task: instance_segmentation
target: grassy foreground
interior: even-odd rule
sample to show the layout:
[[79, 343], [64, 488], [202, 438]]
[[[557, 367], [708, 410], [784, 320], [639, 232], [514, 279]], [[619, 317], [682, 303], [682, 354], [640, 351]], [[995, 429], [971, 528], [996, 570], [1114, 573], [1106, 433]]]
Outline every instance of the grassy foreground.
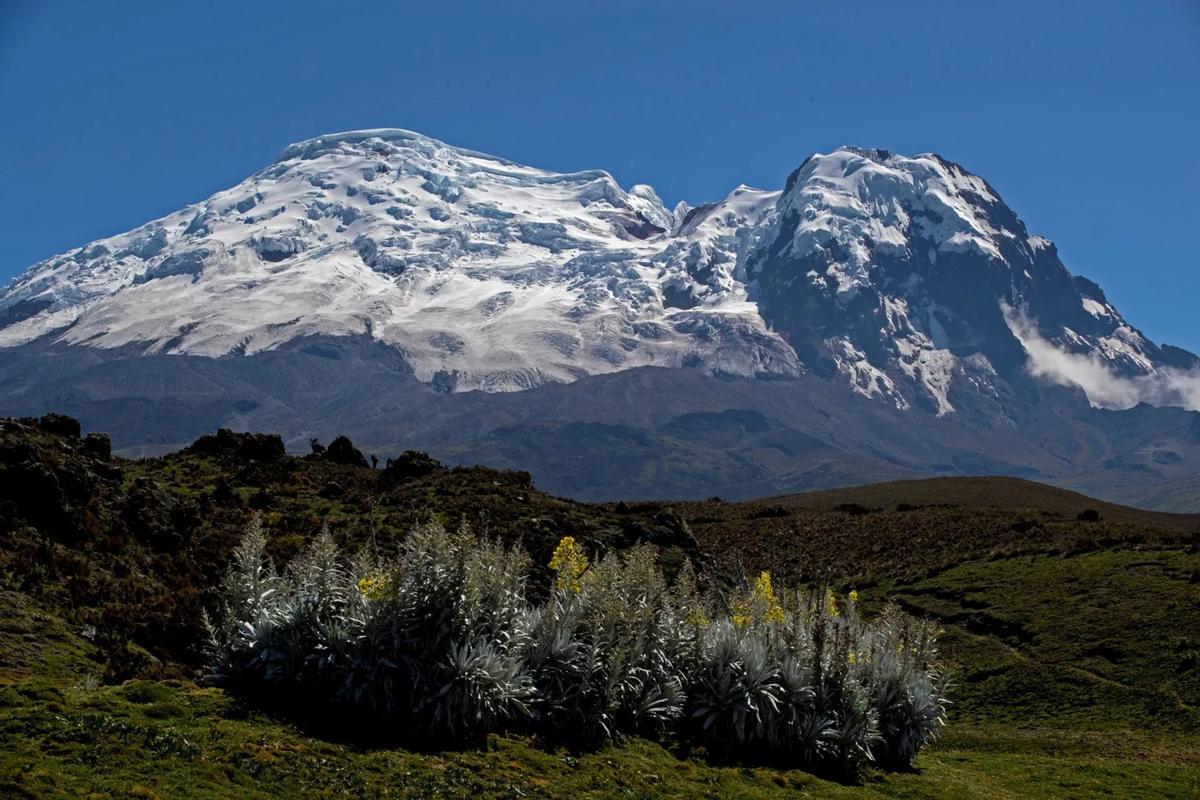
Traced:
[[290, 725], [244, 709], [220, 691], [177, 682], [132, 682], [120, 687], [86, 688], [38, 680], [7, 685], [0, 693], [0, 793], [7, 797], [141, 797], [145, 798], [372, 797], [455, 798], [695, 797], [964, 798], [1057, 797], [1193, 798], [1200, 780], [1195, 743], [1149, 738], [1122, 732], [1092, 737], [1065, 737], [1053, 730], [1032, 733], [1013, 728], [962, 727], [942, 745], [920, 756], [914, 771], [906, 773], [868, 773], [861, 785], [847, 786], [797, 771], [712, 765], [696, 755], [687, 757], [641, 739], [587, 754], [545, 749], [526, 739], [491, 737], [487, 751], [420, 754], [398, 748], [369, 748], [312, 737]]
[[[94, 679], [95, 649], [58, 617], [38, 609], [20, 593], [0, 593], [0, 668], [0, 796], [28, 798], [131, 797], [154, 798], [363, 797], [461, 798], [689, 797], [968, 798], [1194, 798], [1200, 790], [1200, 739], [1173, 715], [1167, 729], [1155, 732], [1137, 703], [1089, 709], [1088, 682], [1075, 684], [1054, 665], [1031, 658], [1015, 665], [992, 663], [989, 675], [979, 681], [977, 661], [992, 658], [989, 636], [951, 628], [956, 653], [965, 655], [965, 711], [952, 721], [942, 742], [920, 756], [910, 772], [869, 771], [858, 785], [847, 785], [799, 771], [712, 763], [703, 752], [679, 752], [638, 738], [594, 752], [570, 752], [523, 737], [490, 737], [486, 751], [420, 753], [385, 743], [338, 740], [279, 716], [252, 709], [223, 691], [184, 680], [136, 681], [104, 686]], [[1027, 714], [1028, 696], [1042, 693], [1074, 707], [1074, 714]]]
[[[745, 503], [586, 505], [544, 496], [520, 474], [439, 468], [387, 479], [383, 471], [316, 458], [263, 460], [200, 450], [135, 463], [89, 454], [77, 436], [52, 434], [27, 423], [0, 424], [0, 798], [516, 797], [1200, 798], [1200, 517], [1147, 514], [1024, 482], [999, 479], [915, 482]], [[573, 753], [524, 737], [491, 737], [485, 751], [419, 753], [386, 741], [345, 741], [195, 683], [194, 611], [212, 601], [209, 590], [228, 563], [228, 550], [253, 512], [267, 519], [277, 556], [289, 556], [327, 521], [347, 545], [374, 531], [384, 546], [430, 515], [451, 523], [466, 516], [506, 541], [521, 541], [542, 564], [560, 535], [571, 533], [598, 550], [652, 541], [679, 563], [687, 558], [720, 574], [740, 565], [800, 583], [829, 576], [841, 592], [856, 586], [867, 609], [888, 597], [944, 625], [943, 654], [957, 666], [950, 721], [941, 743], [919, 755], [911, 772], [869, 771], [852, 786], [799, 771], [715, 763], [705, 755], [638, 740], [593, 752]]]

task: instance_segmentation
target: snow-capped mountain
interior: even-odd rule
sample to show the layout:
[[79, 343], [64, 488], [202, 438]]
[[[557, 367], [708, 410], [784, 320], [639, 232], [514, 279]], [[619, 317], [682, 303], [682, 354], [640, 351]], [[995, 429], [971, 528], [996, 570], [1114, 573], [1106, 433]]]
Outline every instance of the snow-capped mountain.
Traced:
[[[0, 307], [24, 318], [0, 330], [0, 345], [20, 344], [48, 334], [65, 343], [105, 348], [135, 345], [147, 352], [216, 356], [263, 351], [300, 336], [368, 335], [399, 349], [421, 379], [465, 389], [513, 390], [636, 366], [702, 364], [739, 375], [798, 370], [792, 350], [767, 331], [741, 283], [730, 274], [744, 238], [772, 198], [764, 193], [735, 194], [704, 225], [690, 224], [687, 235], [673, 236], [677, 221], [647, 185], [624, 190], [604, 171], [556, 174], [458, 148], [406, 131], [378, 130], [326, 136], [287, 147], [276, 163], [231, 189], [162, 219], [34, 266], [4, 293]], [[687, 309], [672, 307], [669, 299], [693, 291], [688, 266], [696, 258], [730, 260], [710, 277], [704, 299]]]
[[[1161, 371], [1196, 367], [1196, 357], [1181, 350], [1159, 348], [1123, 319], [1095, 283], [1069, 274], [1051, 241], [1031, 233], [984, 180], [933, 154], [908, 158], [883, 151], [843, 147], [831, 154], [813, 156], [790, 176], [761, 247], [750, 255], [746, 268], [761, 313], [771, 328], [786, 337], [806, 365], [828, 374], [839, 374], [867, 395], [890, 398], [902, 408], [914, 402], [942, 414], [954, 411], [956, 392], [996, 392], [997, 378], [1010, 383], [1030, 371], [1060, 382], [1082, 384], [1097, 405], [1133, 406], [1071, 377], [1075, 370], [1055, 367], [1054, 358], [1082, 360], [1095, 375], [1111, 374], [1113, 381], [1172, 378]], [[1200, 396], [1158, 398], [1200, 408]]]
[[1030, 232], [988, 183], [934, 154], [909, 157], [849, 147], [810, 156], [774, 191], [740, 186], [719, 202], [669, 210], [650, 186], [623, 188], [605, 171], [558, 174], [451, 146], [411, 132], [388, 129], [323, 136], [287, 147], [277, 161], [239, 184], [174, 214], [34, 265], [0, 294], [0, 414], [72, 413], [129, 453], [177, 448], [220, 425], [281, 432], [292, 447], [342, 432], [379, 454], [426, 448], [444, 459], [529, 469], [545, 488], [582, 497], [753, 495], [925, 474], [1017, 474], [1124, 501], [1200, 511], [1200, 403], [1200, 360], [1185, 351], [1151, 342], [1123, 318], [1095, 283], [1067, 272], [1051, 242]]
[[1175, 363], [1124, 321], [1093, 283], [1070, 276], [1047, 240], [1030, 234], [985, 181], [932, 154], [910, 158], [847, 147], [807, 159], [779, 192], [739, 187], [720, 202], [669, 212], [651, 186], [620, 187], [607, 172], [553, 173], [452, 146], [411, 132], [388, 129], [327, 135], [289, 146], [273, 164], [232, 188], [147, 225], [36, 264], [0, 295], [0, 348], [46, 338], [63, 344], [216, 357], [264, 351], [306, 336], [369, 336], [398, 350], [419, 379], [446, 389], [508, 391], [642, 366], [697, 367], [722, 374], [795, 376], [809, 370], [843, 379], [864, 395], [949, 414], [961, 389], [993, 393], [996, 373], [1010, 377], [1027, 363], [1022, 341], [1031, 337], [1125, 376], [1146, 376]]

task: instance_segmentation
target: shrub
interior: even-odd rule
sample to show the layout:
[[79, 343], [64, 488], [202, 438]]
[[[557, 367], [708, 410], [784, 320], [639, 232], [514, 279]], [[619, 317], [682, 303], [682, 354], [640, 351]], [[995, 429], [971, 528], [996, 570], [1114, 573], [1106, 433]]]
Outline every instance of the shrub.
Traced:
[[409, 535], [394, 563], [363, 554], [349, 561], [342, 559], [327, 531], [280, 575], [264, 556], [265, 538], [256, 520], [236, 552], [225, 586], [219, 624], [209, 624], [212, 668], [218, 679], [247, 688], [300, 696], [325, 704], [357, 710], [419, 736], [469, 741], [507, 721], [528, 714], [534, 690], [523, 665], [529, 639], [529, 612], [523, 598], [527, 561], [525, 554], [477, 539], [465, 530], [450, 534], [438, 525], [419, 527]]
[[615, 738], [627, 732], [661, 730], [682, 714], [684, 698], [681, 655], [689, 644], [680, 636], [679, 608], [672, 602], [651, 547], [639, 546], [622, 555], [610, 553], [592, 567], [572, 538], [563, 539], [549, 564], [556, 574], [550, 599], [533, 613], [533, 644], [527, 662], [539, 695], [539, 720], [550, 730], [565, 738], [589, 740]]
[[599, 742], [633, 734], [682, 737], [728, 756], [834, 768], [851, 776], [867, 763], [904, 764], [934, 738], [946, 715], [945, 680], [936, 659], [936, 627], [888, 607], [870, 623], [859, 614], [856, 592], [841, 600], [829, 591], [778, 591], [767, 571], [726, 603], [702, 597], [690, 565], [668, 586], [648, 545], [591, 560], [572, 538], [563, 538], [549, 563], [554, 577], [545, 603], [530, 605], [525, 592], [530, 565], [526, 554], [480, 538], [465, 528], [451, 533], [436, 524], [414, 528], [391, 560], [366, 552], [344, 559], [326, 531], [281, 572], [265, 556], [266, 538], [257, 520], [247, 531], [225, 580], [217, 622], [209, 623], [210, 659], [215, 676], [236, 687], [368, 715], [424, 742], [477, 743], [486, 732], [526, 726], [561, 741]]

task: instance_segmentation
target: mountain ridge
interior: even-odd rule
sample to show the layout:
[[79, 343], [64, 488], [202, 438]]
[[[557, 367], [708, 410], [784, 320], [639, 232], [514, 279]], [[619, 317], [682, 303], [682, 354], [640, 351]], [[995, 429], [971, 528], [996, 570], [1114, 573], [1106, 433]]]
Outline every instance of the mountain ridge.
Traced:
[[[1120, 375], [1153, 375], [1161, 365], [1196, 364], [1187, 352], [1166, 354], [1124, 321], [1093, 282], [1075, 282], [1046, 239], [1030, 234], [987, 182], [933, 153], [908, 158], [883, 150], [846, 146], [805, 159], [778, 192], [738, 186], [725, 198], [675, 216], [646, 184], [623, 190], [606, 170], [554, 173], [451, 145], [402, 129], [373, 129], [323, 135], [285, 147], [275, 162], [234, 187], [149, 224], [37, 264], [0, 294], [0, 346], [21, 345], [46, 334], [74, 345], [111, 348], [135, 343], [149, 351], [214, 356], [257, 351], [306, 335], [370, 335], [401, 350], [421, 380], [460, 390], [518, 390], [636, 366], [702, 366], [717, 373], [795, 375], [811, 368], [849, 382], [859, 393], [951, 413], [950, 382], [989, 384], [991, 370], [1014, 375], [1025, 341], [1003, 308], [1020, 309], [1033, 332], [1061, 350], [1086, 354]], [[979, 264], [1000, 264], [1012, 285], [1006, 293], [993, 279], [967, 304], [946, 292], [938, 254], [954, 272], [979, 273]], [[1051, 304], [1062, 319], [1046, 320]], [[874, 337], [863, 325], [883, 326]], [[146, 305], [163, 311], [148, 319]], [[874, 306], [858, 296], [874, 293]]]
[[[299, 341], [246, 357], [150, 356], [49, 345], [0, 352], [0, 396], [8, 413], [31, 417], [58, 410], [81, 419], [86, 429], [110, 432], [115, 448], [126, 455], [157, 455], [180, 448], [216, 427], [280, 432], [292, 452], [306, 452], [310, 439], [349, 434], [365, 451], [385, 458], [409, 449], [425, 449], [449, 464], [485, 463], [529, 471], [549, 492], [588, 500], [701, 498], [717, 495], [733, 499], [932, 475], [1014, 475], [1083, 490], [1106, 499], [1176, 511], [1200, 511], [1195, 475], [1200, 456], [1200, 413], [1145, 405], [1125, 412], [1093, 409], [1079, 391], [1047, 386], [1013, 406], [1023, 411], [1016, 423], [1000, 417], [912, 413], [856, 394], [849, 387], [811, 376], [779, 381], [712, 376], [695, 369], [640, 368], [514, 393], [443, 393], [415, 379], [396, 351], [364, 337]], [[1178, 485], [1160, 502], [1142, 500], [1161, 495], [1171, 481]]]
[[718, 202], [668, 210], [650, 186], [623, 188], [604, 170], [556, 173], [450, 145], [402, 129], [381, 129], [321, 136], [284, 148], [278, 160], [231, 188], [146, 225], [38, 263], [0, 294], [0, 413], [71, 412], [92, 429], [111, 430], [122, 452], [161, 453], [219, 425], [278, 431], [298, 450], [312, 438], [348, 433], [382, 454], [428, 448], [447, 461], [528, 469], [555, 491], [583, 498], [750, 496], [928, 475], [1005, 474], [1052, 482], [1121, 501], [1192, 511], [1200, 499], [1189, 483], [1200, 470], [1200, 416], [1200, 362], [1187, 350], [1154, 344], [1122, 317], [1098, 285], [1067, 270], [1051, 241], [1030, 232], [988, 181], [933, 153], [911, 157], [852, 146], [808, 157], [776, 191], [740, 186]]

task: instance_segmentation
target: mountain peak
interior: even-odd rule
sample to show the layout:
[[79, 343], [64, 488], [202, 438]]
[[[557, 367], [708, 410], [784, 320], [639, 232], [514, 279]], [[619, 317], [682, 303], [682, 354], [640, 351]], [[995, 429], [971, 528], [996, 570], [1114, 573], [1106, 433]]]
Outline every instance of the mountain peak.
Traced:
[[[290, 145], [278, 161], [228, 190], [143, 227], [35, 265], [0, 298], [0, 345], [18, 345], [45, 336], [64, 344], [210, 356], [257, 353], [306, 336], [368, 336], [400, 350], [418, 378], [456, 389], [516, 390], [639, 366], [700, 366], [734, 374], [795, 373], [798, 368], [786, 345], [767, 331], [731, 274], [744, 225], [744, 204], [730, 205], [728, 217], [683, 241], [670, 236], [677, 222], [651, 186], [622, 187], [603, 169], [560, 174], [452, 146], [401, 128], [328, 134]], [[708, 272], [688, 270], [711, 257], [722, 262]]]
[[841, 152], [848, 152], [881, 164], [887, 162], [894, 154], [890, 151], [885, 149], [860, 147], [852, 145], [841, 145], [835, 149], [834, 153]]
[[[0, 348], [46, 339], [63, 345], [217, 357], [252, 354], [307, 336], [360, 336], [394, 347], [421, 380], [452, 389], [515, 390], [642, 366], [697, 367], [722, 374], [792, 376], [811, 371], [839, 378], [861, 394], [945, 414], [957, 409], [956, 392], [993, 392], [998, 374], [1017, 381], [1034, 334], [1067, 351], [1088, 354], [1124, 374], [1152, 374], [1160, 352], [1125, 323], [1097, 289], [1072, 279], [1047, 241], [1031, 235], [984, 180], [933, 154], [907, 157], [884, 150], [845, 146], [808, 157], [779, 192], [739, 186], [719, 202], [669, 210], [648, 184], [624, 188], [603, 169], [560, 174], [451, 145], [409, 130], [386, 128], [326, 134], [287, 146], [275, 162], [237, 185], [161, 219], [36, 264], [0, 294]], [[1007, 307], [1030, 323], [1015, 331]]]
[[469, 154], [471, 151], [449, 145], [441, 141], [410, 130], [395, 128], [378, 128], [348, 131], [324, 134], [288, 145], [277, 158], [278, 162], [295, 159], [310, 160], [331, 153], [344, 153], [351, 149], [359, 149], [368, 148], [377, 141], [382, 154], [388, 153], [387, 146], [398, 147], [427, 146], [450, 149]]

